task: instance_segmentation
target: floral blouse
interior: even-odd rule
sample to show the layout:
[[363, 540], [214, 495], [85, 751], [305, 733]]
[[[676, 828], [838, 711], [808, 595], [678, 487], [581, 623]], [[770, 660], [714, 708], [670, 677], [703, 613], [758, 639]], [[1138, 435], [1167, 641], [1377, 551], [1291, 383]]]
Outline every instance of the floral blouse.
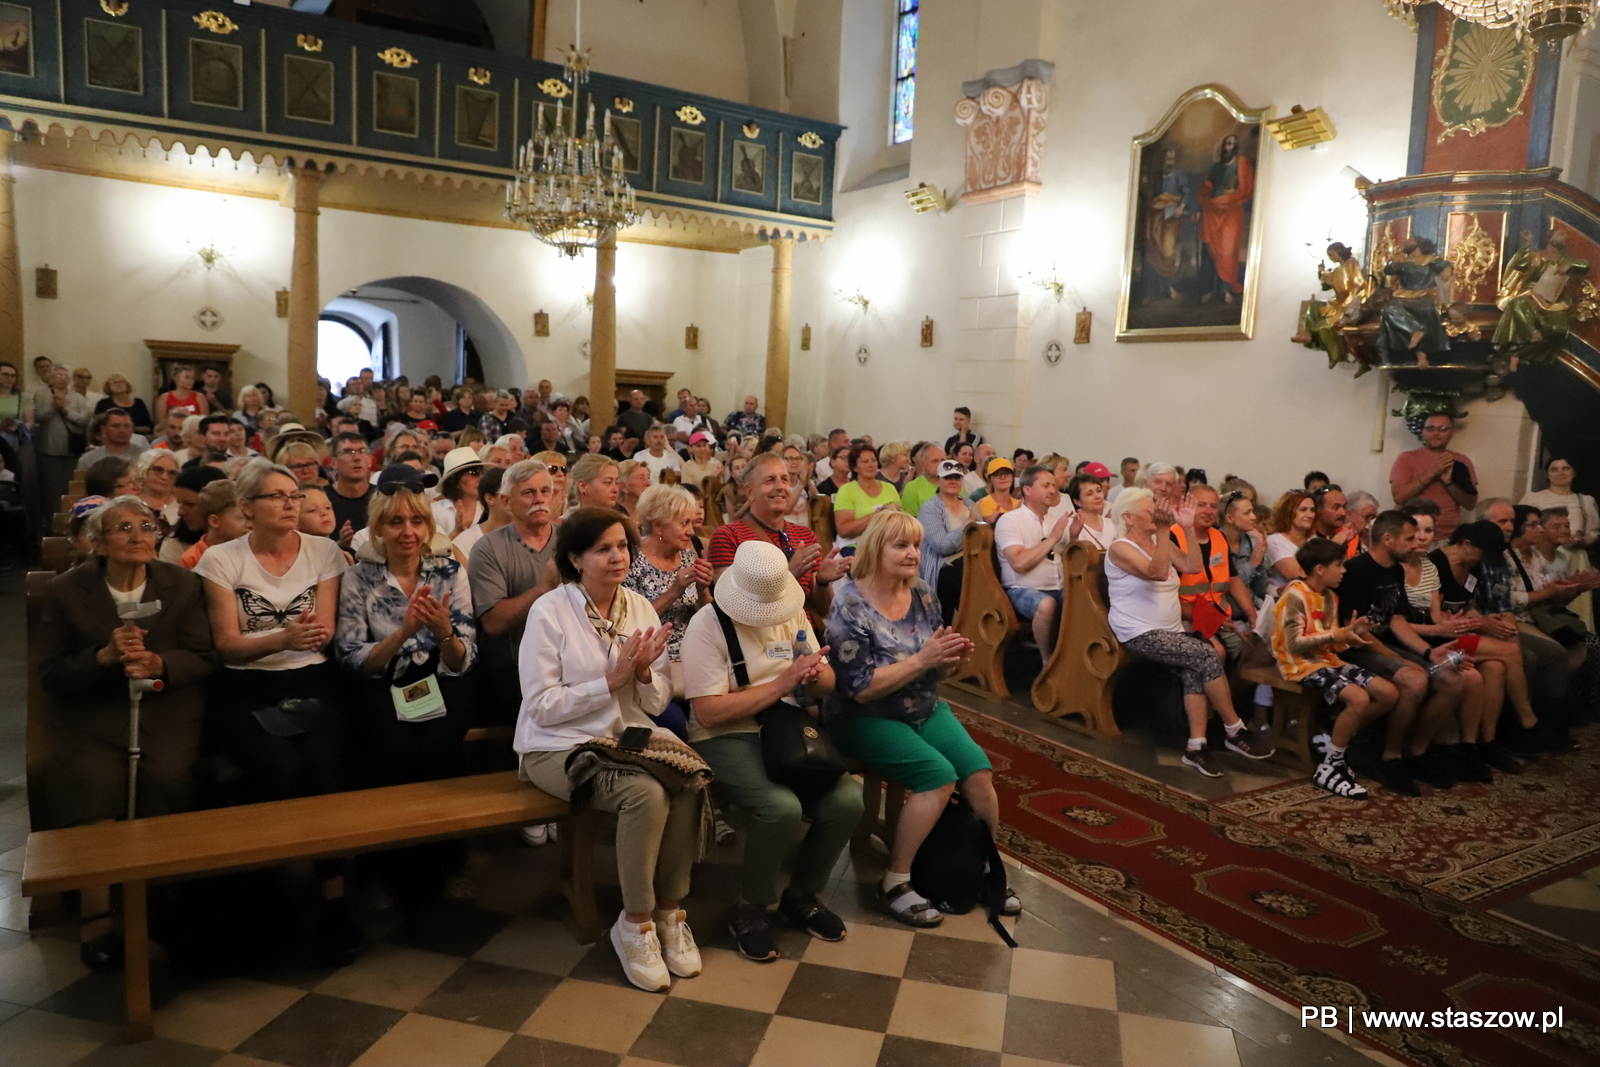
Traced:
[[836, 686], [826, 711], [830, 717], [853, 715], [892, 718], [915, 724], [925, 721], [938, 705], [938, 671], [929, 669], [898, 690], [866, 703], [858, 703], [854, 697], [868, 687], [877, 668], [890, 666], [918, 653], [943, 624], [938, 597], [925, 581], [917, 578], [912, 587], [910, 609], [902, 620], [889, 620], [871, 605], [853, 581], [840, 582], [835, 588], [826, 628], [830, 661], [836, 673]]
[[[353, 672], [366, 675], [364, 664], [374, 645], [403, 625], [409, 599], [383, 562], [360, 561], [342, 575], [335, 643], [340, 663]], [[435, 598], [442, 601], [446, 593], [450, 593], [449, 611], [453, 631], [465, 645], [466, 655], [460, 672], [452, 671], [440, 660], [438, 672], [447, 676], [467, 673], [477, 662], [476, 627], [467, 572], [455, 559], [445, 556], [427, 556], [422, 561], [419, 582], [427, 582]], [[391, 671], [404, 659], [420, 664], [439, 647], [431, 631], [424, 627], [402, 644], [390, 666]]]
[[[699, 606], [697, 586], [691, 583], [665, 611], [659, 613], [661, 621], [671, 627], [668, 645], [668, 655], [671, 662], [679, 662], [682, 639], [689, 622]], [[642, 550], [634, 558], [624, 585], [652, 602], [667, 592], [672, 583], [675, 572], [661, 570], [648, 560]], [[679, 568], [694, 566], [697, 556], [693, 549], [685, 549], [680, 555]]]

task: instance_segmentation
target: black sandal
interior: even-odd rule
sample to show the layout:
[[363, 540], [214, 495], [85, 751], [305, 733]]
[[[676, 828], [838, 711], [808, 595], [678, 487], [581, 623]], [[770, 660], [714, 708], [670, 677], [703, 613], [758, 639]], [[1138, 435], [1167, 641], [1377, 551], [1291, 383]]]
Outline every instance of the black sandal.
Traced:
[[[943, 920], [943, 916], [931, 902], [920, 896], [908, 881], [900, 883], [887, 891], [879, 887], [878, 898], [880, 903], [891, 917], [912, 927], [927, 928], [939, 926]], [[895, 903], [904, 899], [909, 894], [922, 901], [920, 905], [909, 902], [897, 908]]]

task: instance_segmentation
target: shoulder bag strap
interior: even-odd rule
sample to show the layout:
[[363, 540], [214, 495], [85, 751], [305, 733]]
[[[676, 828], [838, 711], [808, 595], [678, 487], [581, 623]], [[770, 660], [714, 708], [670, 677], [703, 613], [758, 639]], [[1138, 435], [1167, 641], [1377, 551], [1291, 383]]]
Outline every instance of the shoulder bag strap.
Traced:
[[750, 685], [750, 680], [743, 651], [732, 620], [714, 601], [713, 608], [722, 630], [737, 685], [742, 689]]

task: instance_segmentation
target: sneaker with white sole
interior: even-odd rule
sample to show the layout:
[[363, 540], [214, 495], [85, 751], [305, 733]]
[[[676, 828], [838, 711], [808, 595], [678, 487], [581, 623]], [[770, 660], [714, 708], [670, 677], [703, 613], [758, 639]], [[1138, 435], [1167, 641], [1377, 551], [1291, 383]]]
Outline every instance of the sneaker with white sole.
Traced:
[[667, 969], [679, 978], [693, 978], [701, 973], [702, 966], [701, 955], [686, 920], [686, 914], [682, 909], [673, 911], [658, 911], [653, 914], [658, 940]]
[[1309, 742], [1311, 750], [1316, 754], [1319, 760], [1325, 760], [1328, 756], [1328, 751], [1331, 746], [1331, 733], [1323, 732], [1312, 737]]
[[1276, 750], [1263, 739], [1252, 739], [1247, 729], [1241, 729], [1237, 733], [1228, 735], [1225, 743], [1228, 750], [1244, 757], [1255, 760], [1262, 760], [1271, 757]]
[[537, 824], [521, 827], [521, 835], [524, 844], [531, 847], [543, 846], [551, 839], [553, 827], [548, 824]]
[[1364, 800], [1368, 798], [1368, 792], [1353, 776], [1344, 760], [1324, 759], [1315, 770], [1311, 778], [1312, 785], [1340, 797], [1356, 800]]
[[1212, 766], [1208, 747], [1204, 747], [1196, 749], [1187, 749], [1182, 759], [1183, 765], [1190, 767], [1202, 775], [1211, 778], [1218, 778], [1223, 776], [1223, 772]]
[[653, 923], [645, 922], [636, 925], [628, 922], [625, 914], [619, 916], [610, 931], [610, 940], [620, 960], [626, 977], [631, 984], [648, 992], [664, 992], [670, 987], [670, 974], [662, 954], [661, 946]]

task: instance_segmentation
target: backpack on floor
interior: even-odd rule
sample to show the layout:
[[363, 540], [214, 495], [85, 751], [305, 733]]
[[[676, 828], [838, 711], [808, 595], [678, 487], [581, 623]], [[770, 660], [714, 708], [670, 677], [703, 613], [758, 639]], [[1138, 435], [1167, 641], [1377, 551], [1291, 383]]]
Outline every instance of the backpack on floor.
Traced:
[[1008, 946], [1015, 948], [1017, 943], [998, 920], [1006, 898], [1007, 878], [1003, 863], [988, 828], [960, 793], [955, 791], [914, 858], [911, 870], [912, 885], [942, 913], [965, 914], [981, 904], [991, 926]]

